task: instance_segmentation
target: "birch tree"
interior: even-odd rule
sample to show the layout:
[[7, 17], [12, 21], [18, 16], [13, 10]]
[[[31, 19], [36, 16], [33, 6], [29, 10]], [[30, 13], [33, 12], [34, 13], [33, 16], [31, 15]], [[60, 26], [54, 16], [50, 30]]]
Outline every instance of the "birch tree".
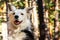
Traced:
[[58, 37], [58, 31], [59, 23], [58, 18], [59, 20], [58, 16], [59, 14], [57, 10], [60, 9], [58, 7], [59, 3], [58, 5], [58, 0], [56, 0], [56, 4], [55, 11], [55, 25], [54, 23], [55, 31], [55, 36], [54, 40], [58, 40], [59, 35]]

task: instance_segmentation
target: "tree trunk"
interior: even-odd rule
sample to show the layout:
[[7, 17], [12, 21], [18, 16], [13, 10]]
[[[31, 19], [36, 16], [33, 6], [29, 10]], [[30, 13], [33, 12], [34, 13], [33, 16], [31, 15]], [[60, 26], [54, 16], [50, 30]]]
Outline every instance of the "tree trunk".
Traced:
[[[8, 33], [7, 28], [7, 24], [8, 23], [4, 22], [2, 24], [2, 30], [3, 40], [8, 40]], [[8, 17], [8, 0], [5, 1], [6, 5], [6, 20]], [[8, 20], [7, 19], [7, 21], [8, 21]]]
[[33, 0], [33, 8], [34, 6], [33, 11], [32, 17], [33, 15], [32, 20], [34, 26], [34, 30], [35, 40], [39, 40], [38, 37], [39, 37], [38, 33], [39, 35], [38, 28], [38, 16], [36, 8], [36, 2], [37, 1]]
[[25, 0], [25, 7], [28, 7], [28, 0]]
[[57, 10], [59, 9], [58, 6], [58, 0], [56, 0], [56, 4], [55, 11], [55, 24], [54, 25], [55, 29], [55, 33], [54, 37], [55, 35], [54, 40], [58, 40], [59, 35], [57, 34], [59, 33], [58, 29], [59, 25], [58, 16], [59, 14]]
[[43, 5], [42, 0], [37, 0], [38, 9], [39, 19], [40, 24], [39, 25], [39, 29], [40, 35], [39, 40], [45, 40], [45, 28], [46, 26], [44, 22], [44, 18], [43, 9]]

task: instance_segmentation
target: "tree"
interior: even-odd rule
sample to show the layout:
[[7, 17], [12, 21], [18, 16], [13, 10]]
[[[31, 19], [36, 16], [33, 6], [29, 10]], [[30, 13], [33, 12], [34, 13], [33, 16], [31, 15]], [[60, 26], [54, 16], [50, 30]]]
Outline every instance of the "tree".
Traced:
[[59, 16], [58, 8], [59, 10], [58, 5], [59, 5], [58, 0], [56, 0], [55, 12], [55, 19], [54, 23], [55, 21], [54, 28], [55, 26], [55, 31], [54, 40], [58, 40], [59, 34], [58, 36], [59, 32], [58, 28], [59, 26], [59, 22], [58, 18], [59, 20], [58, 14]]
[[45, 28], [46, 26], [44, 20], [43, 8], [43, 5], [42, 0], [37, 0], [38, 10], [39, 17], [39, 21], [40, 25], [39, 23], [39, 29], [40, 35], [39, 40], [45, 40]]

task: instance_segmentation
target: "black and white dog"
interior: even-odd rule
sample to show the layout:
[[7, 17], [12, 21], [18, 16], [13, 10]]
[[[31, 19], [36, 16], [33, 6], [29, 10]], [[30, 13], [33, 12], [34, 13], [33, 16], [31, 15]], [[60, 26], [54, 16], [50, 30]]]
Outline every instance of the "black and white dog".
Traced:
[[31, 14], [32, 13], [29, 13], [31, 9], [32, 11], [33, 7], [30, 7], [22, 9], [16, 9], [16, 7], [10, 4], [8, 5], [10, 5], [12, 10], [10, 11], [8, 11], [8, 15], [9, 19], [8, 24], [8, 39], [11, 40], [34, 40], [34, 36], [32, 30], [31, 29], [31, 25], [32, 25], [30, 21], [30, 18], [29, 18]]

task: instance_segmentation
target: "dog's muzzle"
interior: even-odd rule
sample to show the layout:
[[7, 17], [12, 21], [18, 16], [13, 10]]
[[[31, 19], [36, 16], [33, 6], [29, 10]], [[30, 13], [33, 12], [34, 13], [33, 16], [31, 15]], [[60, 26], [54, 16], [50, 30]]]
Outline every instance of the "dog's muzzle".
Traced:
[[15, 15], [15, 19], [14, 24], [17, 25], [21, 24], [23, 22], [18, 20], [19, 16], [17, 15]]

